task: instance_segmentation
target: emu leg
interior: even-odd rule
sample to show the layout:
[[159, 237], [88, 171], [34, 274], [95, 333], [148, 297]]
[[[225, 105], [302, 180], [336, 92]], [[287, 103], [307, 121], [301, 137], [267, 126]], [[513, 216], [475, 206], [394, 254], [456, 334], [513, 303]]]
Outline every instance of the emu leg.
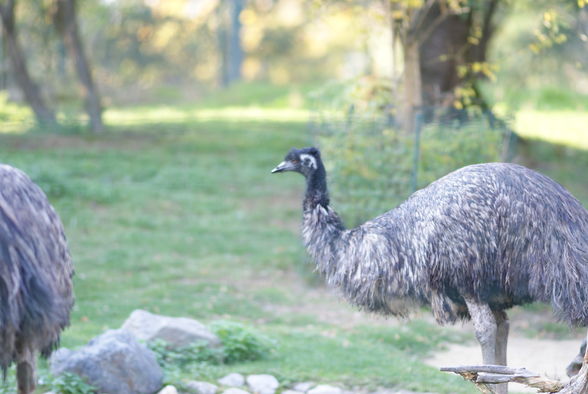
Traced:
[[[474, 326], [476, 337], [481, 346], [482, 352], [483, 363], [487, 365], [495, 365], [498, 363], [497, 356], [497, 339], [498, 325], [494, 313], [487, 304], [478, 303], [472, 300], [466, 300], [466, 304]], [[507, 384], [498, 384], [496, 385], [489, 385], [492, 390], [498, 394], [507, 394]]]
[[36, 384], [35, 381], [35, 357], [34, 352], [27, 349], [18, 354], [18, 358], [16, 374], [17, 380], [18, 394], [30, 394], [34, 392]]
[[509, 329], [509, 320], [506, 312], [502, 311], [494, 311], [494, 315], [496, 322], [497, 326], [496, 339], [496, 361], [497, 365], [507, 365], [507, 348]]

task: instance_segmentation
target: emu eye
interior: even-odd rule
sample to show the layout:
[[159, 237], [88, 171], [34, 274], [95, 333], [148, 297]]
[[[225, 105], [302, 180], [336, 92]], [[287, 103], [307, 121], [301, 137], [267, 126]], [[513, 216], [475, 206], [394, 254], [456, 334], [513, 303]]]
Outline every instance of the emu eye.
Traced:
[[294, 164], [299, 164], [300, 162], [300, 160], [296, 159], [294, 159], [290, 161]]

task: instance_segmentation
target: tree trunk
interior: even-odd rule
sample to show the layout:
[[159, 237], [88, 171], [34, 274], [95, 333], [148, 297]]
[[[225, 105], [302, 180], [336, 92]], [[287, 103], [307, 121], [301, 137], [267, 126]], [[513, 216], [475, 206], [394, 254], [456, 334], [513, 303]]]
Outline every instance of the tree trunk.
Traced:
[[245, 1], [241, 0], [221, 1], [219, 3], [217, 11], [218, 25], [218, 29], [217, 34], [221, 67], [220, 74], [220, 82], [221, 86], [226, 87], [235, 82], [241, 79], [241, 70], [244, 56], [241, 41], [241, 29], [242, 25], [239, 18], [244, 6]]
[[104, 129], [102, 118], [102, 111], [100, 95], [93, 78], [90, 65], [87, 57], [85, 53], [83, 43], [81, 38], [77, 21], [76, 0], [56, 0], [56, 9], [54, 17], [54, 23], [61, 36], [64, 43], [74, 61], [76, 71], [82, 87], [85, 103], [85, 108], [90, 120], [90, 127], [93, 132], [102, 132]]
[[42, 97], [39, 89], [30, 76], [24, 54], [18, 40], [15, 22], [15, 0], [9, 0], [4, 4], [0, 4], [0, 14], [6, 47], [6, 52], [10, 62], [15, 79], [24, 96], [25, 100], [32, 110], [39, 124], [42, 125], [56, 126], [57, 124], [55, 113], [47, 106]]
[[[458, 67], [485, 62], [489, 42], [494, 32], [492, 21], [495, 14], [500, 0], [489, 0], [484, 2], [484, 6], [470, 9], [467, 14], [455, 15], [448, 15], [442, 19], [430, 33], [421, 40], [422, 44], [420, 48], [421, 58], [422, 87], [423, 105], [427, 109], [425, 116], [428, 121], [432, 119], [435, 108], [451, 108], [456, 98], [454, 90], [468, 80], [474, 84], [476, 79], [483, 78], [483, 75], [468, 73], [464, 75], [458, 72]], [[443, 12], [438, 3], [427, 13], [423, 26], [430, 26], [443, 17]], [[488, 108], [482, 96], [474, 97], [476, 105]], [[480, 34], [473, 34], [476, 30]]]
[[419, 43], [415, 41], [405, 42], [403, 49], [404, 61], [404, 82], [402, 112], [400, 118], [400, 122], [404, 131], [409, 134], [414, 131], [417, 113], [421, 110], [423, 103], [422, 91], [423, 89], [421, 75]]
[[240, 19], [240, 15], [244, 7], [244, 0], [233, 0], [231, 3], [231, 10], [230, 14], [231, 18], [230, 38], [229, 47], [229, 63], [228, 67], [229, 71], [229, 84], [241, 80], [241, 70], [244, 56], [241, 41], [241, 31], [242, 25]]
[[468, 85], [474, 93], [473, 102], [483, 108], [488, 108], [475, 85], [476, 80], [485, 77], [479, 72], [460, 73], [460, 67], [465, 66], [467, 71], [474, 62], [482, 63], [486, 61], [486, 55], [489, 41], [494, 32], [492, 21], [500, 0], [487, 0], [480, 3], [480, 7], [473, 7], [465, 11], [451, 8], [442, 0], [429, 0], [420, 8], [409, 15], [409, 23], [396, 22], [396, 28], [393, 21], [393, 31], [400, 39], [404, 56], [404, 72], [403, 76], [404, 94], [400, 118], [403, 129], [407, 131], [413, 131], [417, 109], [423, 114], [423, 121], [428, 122], [435, 120], [438, 112], [444, 117], [455, 111], [456, 87]]
[[216, 16], [218, 21], [217, 26], [217, 33], [219, 61], [220, 66], [219, 75], [219, 83], [221, 87], [227, 87], [229, 83], [228, 58], [227, 38], [228, 34], [226, 23], [226, 10], [225, 1], [220, 0], [217, 9]]

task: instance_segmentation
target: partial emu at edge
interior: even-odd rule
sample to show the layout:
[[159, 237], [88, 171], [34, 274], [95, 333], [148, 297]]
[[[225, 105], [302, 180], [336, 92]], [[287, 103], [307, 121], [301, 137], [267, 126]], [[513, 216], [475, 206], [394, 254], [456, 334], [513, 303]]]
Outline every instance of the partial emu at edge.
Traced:
[[32, 182], [26, 174], [12, 167], [0, 164], [0, 365], [5, 377], [7, 368], [13, 363], [17, 365], [16, 369], [18, 392], [24, 394], [32, 393], [35, 388], [35, 364], [38, 352], [46, 358], [59, 343], [60, 333], [69, 323], [70, 312], [74, 302], [72, 284], [73, 269], [62, 224], [58, 216], [39, 187]]
[[[503, 163], [490, 163], [466, 166], [447, 175], [416, 192], [399, 206], [355, 228], [346, 229], [337, 213], [330, 207], [325, 168], [318, 148], [291, 149], [283, 161], [272, 172], [295, 171], [306, 178], [306, 192], [304, 197], [302, 234], [305, 246], [329, 285], [339, 288], [350, 302], [366, 310], [404, 317], [414, 306], [429, 305], [438, 323], [451, 323], [459, 319], [472, 319], [485, 364], [506, 365], [506, 348], [509, 325], [505, 310], [513, 306], [538, 301], [551, 304], [557, 318], [574, 325], [588, 326], [588, 211], [563, 187], [548, 177], [519, 165]], [[505, 384], [495, 388], [499, 392], [506, 392]]]

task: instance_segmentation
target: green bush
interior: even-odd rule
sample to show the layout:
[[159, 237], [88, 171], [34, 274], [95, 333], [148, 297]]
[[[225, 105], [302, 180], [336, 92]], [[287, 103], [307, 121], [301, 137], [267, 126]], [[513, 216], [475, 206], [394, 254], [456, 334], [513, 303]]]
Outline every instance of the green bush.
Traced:
[[49, 382], [49, 386], [52, 392], [63, 394], [93, 394], [97, 392], [97, 389], [93, 386], [85, 382], [79, 375], [72, 373], [67, 372], [52, 378]]
[[[422, 128], [418, 142], [414, 133], [405, 133], [393, 125], [397, 106], [393, 102], [393, 84], [388, 80], [371, 77], [364, 77], [344, 83], [328, 85], [312, 94], [314, 110], [311, 120], [317, 142], [322, 151], [329, 178], [333, 202], [350, 225], [357, 225], [400, 204], [413, 192], [452, 171], [469, 164], [500, 160], [503, 155], [504, 130], [493, 128], [477, 106], [458, 114], [464, 118], [461, 122], [429, 123]], [[441, 107], [433, 115], [441, 118], [449, 112]]]
[[[415, 135], [408, 135], [394, 128], [375, 122], [349, 121], [345, 127], [320, 132], [317, 139], [326, 164], [334, 203], [351, 225], [355, 225], [393, 208], [402, 202], [417, 188], [421, 188], [450, 172], [466, 165], [500, 160], [503, 148], [503, 131], [492, 129], [483, 121], [471, 122], [464, 126], [456, 128], [433, 124], [427, 126], [421, 131], [417, 154]], [[419, 166], [414, 166], [417, 157]]]
[[212, 324], [211, 328], [215, 334], [219, 337], [224, 348], [224, 362], [228, 364], [245, 361], [253, 361], [265, 358], [270, 354], [275, 345], [274, 341], [262, 334], [254, 330], [239, 323], [226, 321], [217, 321]]
[[194, 363], [201, 363], [220, 364], [224, 358], [224, 352], [222, 348], [210, 348], [206, 341], [199, 341], [184, 347], [176, 349], [170, 348], [168, 343], [160, 339], [148, 342], [148, 347], [155, 353], [158, 363], [163, 367], [174, 365], [181, 368]]

